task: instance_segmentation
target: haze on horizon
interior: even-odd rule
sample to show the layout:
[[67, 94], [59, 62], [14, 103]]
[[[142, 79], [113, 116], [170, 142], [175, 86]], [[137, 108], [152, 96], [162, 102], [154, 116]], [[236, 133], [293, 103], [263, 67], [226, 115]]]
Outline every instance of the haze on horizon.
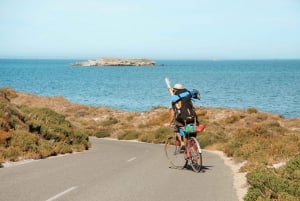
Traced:
[[46, 0], [42, 1], [36, 0], [0, 0], [0, 58], [82, 58], [94, 59], [100, 57], [113, 57], [163, 59], [300, 59], [300, 0], [245, 0], [241, 1], [193, 0], [181, 1], [177, 0], [153, 1], [137, 0], [116, 0], [112, 1], [106, 0]]

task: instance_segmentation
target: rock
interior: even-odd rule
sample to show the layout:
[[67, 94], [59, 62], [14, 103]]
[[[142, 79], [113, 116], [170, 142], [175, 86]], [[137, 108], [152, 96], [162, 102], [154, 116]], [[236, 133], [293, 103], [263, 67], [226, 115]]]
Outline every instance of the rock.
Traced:
[[100, 58], [96, 60], [90, 60], [82, 62], [77, 62], [70, 64], [73, 66], [155, 66], [155, 62], [148, 59], [130, 59], [112, 58]]

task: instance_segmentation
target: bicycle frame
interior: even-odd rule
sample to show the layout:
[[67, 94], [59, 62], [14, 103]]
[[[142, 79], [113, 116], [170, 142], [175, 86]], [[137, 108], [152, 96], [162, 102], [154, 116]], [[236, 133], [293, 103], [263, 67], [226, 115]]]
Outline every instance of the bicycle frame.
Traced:
[[180, 150], [180, 143], [178, 139], [176, 133], [174, 137], [169, 137], [166, 142], [165, 147], [165, 152], [167, 157], [173, 168], [181, 169], [185, 168], [189, 164], [195, 172], [200, 172], [202, 168], [202, 151], [200, 146], [196, 138], [197, 134], [197, 132], [193, 132], [195, 133], [186, 133], [185, 137], [185, 144], [186, 146], [184, 151], [182, 153]]

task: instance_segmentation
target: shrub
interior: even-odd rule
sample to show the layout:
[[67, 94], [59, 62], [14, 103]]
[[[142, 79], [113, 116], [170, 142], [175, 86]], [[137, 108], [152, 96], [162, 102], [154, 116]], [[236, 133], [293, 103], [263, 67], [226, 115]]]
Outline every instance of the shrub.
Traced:
[[222, 132], [213, 132], [205, 131], [199, 134], [198, 134], [197, 138], [199, 141], [201, 145], [201, 147], [205, 148], [207, 146], [215, 144], [222, 142], [223, 143], [227, 141], [225, 134]]
[[63, 142], [58, 142], [60, 143], [56, 143], [55, 147], [55, 151], [57, 154], [61, 154], [72, 153], [72, 146], [70, 144]]
[[126, 131], [123, 133], [119, 135], [118, 134], [118, 139], [121, 140], [132, 140], [137, 139], [139, 135], [140, 135], [142, 134], [134, 130], [129, 130], [127, 131]]
[[248, 189], [248, 191], [245, 197], [244, 196], [244, 201], [256, 201], [258, 197], [262, 195], [261, 191], [257, 188], [251, 187]]
[[8, 147], [8, 148], [4, 150], [2, 154], [4, 159], [9, 159], [11, 161], [18, 161], [19, 158], [21, 154], [21, 152], [18, 147], [13, 147], [12, 146]]
[[88, 149], [90, 147], [89, 136], [79, 131], [74, 131], [73, 135], [69, 137], [71, 138], [70, 144], [72, 145], [76, 145], [76, 146], [80, 145], [84, 147], [84, 149]]
[[119, 122], [119, 120], [115, 118], [111, 117], [108, 118], [108, 119], [101, 122], [100, 125], [104, 127], [107, 127], [115, 124]]
[[95, 136], [98, 138], [103, 138], [111, 136], [110, 135], [109, 131], [110, 132], [108, 129], [102, 129], [97, 131], [96, 130]]
[[247, 109], [247, 113], [251, 114], [254, 113], [258, 113], [258, 110], [255, 108], [251, 107]]
[[287, 162], [285, 170], [285, 173], [287, 177], [292, 179], [300, 181], [300, 155], [297, 156], [293, 159], [288, 162]]
[[129, 123], [130, 122], [134, 119], [134, 115], [129, 115], [131, 116], [126, 117], [126, 119]]
[[5, 132], [7, 131], [1, 131], [0, 129], [0, 147], [3, 146], [3, 147], [7, 147], [9, 145], [9, 141], [10, 141], [12, 136], [11, 133]]
[[35, 135], [25, 131], [14, 131], [12, 137], [12, 141], [11, 139], [10, 145], [14, 147], [19, 147], [22, 152], [36, 152], [38, 148], [38, 137]]
[[[297, 200], [300, 196], [300, 182], [298, 172], [300, 168], [300, 156], [297, 156], [289, 161], [285, 166], [278, 170], [262, 168], [261, 169], [257, 169], [247, 174], [247, 179], [249, 184], [251, 185], [245, 198], [246, 201], [259, 200], [263, 199], [272, 200]], [[296, 177], [292, 176], [296, 174]]]
[[139, 136], [138, 139], [139, 140], [143, 142], [153, 143], [155, 140], [154, 134], [151, 132], [143, 132], [142, 135]]
[[38, 153], [39, 153], [41, 158], [45, 158], [50, 156], [54, 156], [58, 154], [57, 153], [55, 149], [55, 143], [52, 141], [42, 140], [42, 141], [39, 147], [38, 148]]
[[140, 129], [149, 128], [149, 125], [148, 124], [144, 124], [142, 123], [138, 125], [139, 130]]
[[169, 127], [161, 127], [157, 129], [156, 129], [154, 133], [155, 137], [155, 139], [160, 139], [165, 138], [165, 137], [167, 134], [174, 133], [173, 129]]
[[233, 115], [231, 116], [230, 116], [225, 119], [225, 123], [228, 124], [232, 124], [240, 120], [240, 116], [238, 115]]

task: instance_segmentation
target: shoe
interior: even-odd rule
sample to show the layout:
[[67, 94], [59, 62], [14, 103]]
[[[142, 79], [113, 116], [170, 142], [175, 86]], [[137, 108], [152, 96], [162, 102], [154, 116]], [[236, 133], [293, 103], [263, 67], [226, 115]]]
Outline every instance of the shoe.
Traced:
[[180, 151], [182, 154], [185, 150], [185, 145], [182, 145], [180, 149]]

